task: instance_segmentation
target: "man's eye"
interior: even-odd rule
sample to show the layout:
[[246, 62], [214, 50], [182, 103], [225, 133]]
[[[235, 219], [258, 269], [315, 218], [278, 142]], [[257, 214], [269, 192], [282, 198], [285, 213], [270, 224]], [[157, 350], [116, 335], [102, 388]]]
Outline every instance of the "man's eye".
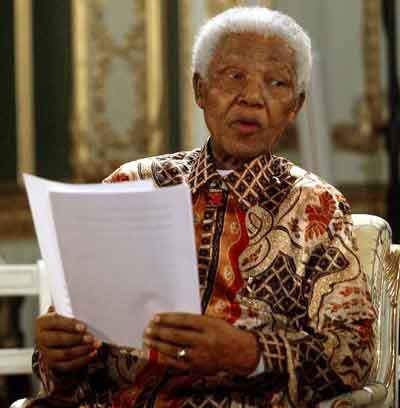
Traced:
[[284, 81], [278, 80], [271, 80], [270, 83], [273, 87], [282, 87], [286, 85]]
[[243, 79], [243, 74], [240, 72], [233, 72], [229, 73], [229, 78], [235, 80], [239, 80]]

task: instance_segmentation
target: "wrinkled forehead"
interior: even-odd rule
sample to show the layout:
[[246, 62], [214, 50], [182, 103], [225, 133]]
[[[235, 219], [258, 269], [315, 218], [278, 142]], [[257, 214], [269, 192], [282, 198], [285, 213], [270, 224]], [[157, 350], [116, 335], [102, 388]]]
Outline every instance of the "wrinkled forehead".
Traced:
[[230, 33], [222, 37], [219, 41], [210, 64], [210, 67], [215, 64], [220, 65], [231, 60], [238, 60], [244, 62], [263, 64], [268, 64], [275, 63], [290, 66], [295, 70], [296, 66], [296, 56], [294, 51], [289, 45], [286, 39], [275, 35], [265, 37], [257, 33], [247, 33]]

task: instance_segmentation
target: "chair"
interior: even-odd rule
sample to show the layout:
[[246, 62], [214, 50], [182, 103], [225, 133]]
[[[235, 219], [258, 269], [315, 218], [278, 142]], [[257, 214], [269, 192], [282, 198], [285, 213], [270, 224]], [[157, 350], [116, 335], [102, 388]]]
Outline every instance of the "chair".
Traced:
[[[367, 385], [363, 389], [339, 396], [329, 401], [325, 401], [318, 404], [318, 408], [329, 408], [368, 407], [372, 408], [383, 407], [398, 407], [398, 349], [399, 327], [398, 304], [400, 277], [400, 245], [392, 245], [390, 228], [386, 221], [378, 217], [369, 215], [353, 215], [353, 220], [360, 250], [360, 257], [362, 265], [367, 275], [373, 301], [378, 314], [378, 318], [374, 329], [377, 336], [377, 357]], [[25, 400], [18, 400], [9, 408], [21, 408]]]
[[337, 397], [319, 404], [319, 408], [336, 407], [356, 407], [367, 406], [372, 408], [379, 407], [399, 407], [398, 385], [399, 376], [398, 369], [399, 325], [398, 303], [399, 299], [400, 269], [400, 245], [393, 245], [391, 241], [391, 231], [388, 223], [379, 217], [368, 215], [353, 215], [353, 220], [360, 250], [360, 259], [367, 276], [373, 302], [378, 314], [378, 318], [374, 329], [377, 337], [377, 356], [369, 380], [369, 384], [360, 390]]
[[[39, 308], [41, 313], [44, 313], [50, 303], [50, 294], [43, 261], [39, 261], [37, 264], [29, 265], [20, 265], [0, 264], [0, 296], [6, 297], [23, 296], [39, 296]], [[0, 350], [0, 375], [32, 374], [31, 365], [33, 348], [6, 348]]]

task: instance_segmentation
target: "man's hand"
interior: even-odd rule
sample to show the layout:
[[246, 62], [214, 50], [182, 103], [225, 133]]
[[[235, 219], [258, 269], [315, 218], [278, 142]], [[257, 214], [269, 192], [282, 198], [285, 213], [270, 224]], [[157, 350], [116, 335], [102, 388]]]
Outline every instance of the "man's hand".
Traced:
[[[163, 313], [155, 316], [145, 331], [144, 342], [148, 347], [158, 350], [161, 356], [161, 362], [168, 366], [202, 375], [215, 375], [221, 371], [231, 375], [249, 375], [256, 369], [260, 356], [259, 347], [255, 336], [248, 332], [236, 328], [224, 320], [207, 316], [182, 313]], [[185, 356], [180, 358], [178, 352], [185, 349]]]
[[75, 319], [66, 317], [56, 314], [52, 306], [48, 309], [48, 313], [37, 318], [35, 328], [35, 342], [42, 355], [45, 362], [50, 369], [62, 372], [68, 372], [78, 370], [88, 365], [97, 355], [97, 349], [101, 346], [101, 342], [95, 340], [93, 336], [88, 333], [85, 325], [81, 322]]

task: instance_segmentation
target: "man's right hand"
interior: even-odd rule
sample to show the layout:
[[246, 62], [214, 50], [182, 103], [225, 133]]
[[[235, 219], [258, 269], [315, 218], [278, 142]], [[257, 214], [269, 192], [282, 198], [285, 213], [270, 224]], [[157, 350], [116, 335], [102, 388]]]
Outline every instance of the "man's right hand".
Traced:
[[87, 366], [97, 355], [101, 342], [96, 340], [93, 335], [88, 332], [85, 324], [75, 319], [62, 316], [57, 314], [51, 305], [47, 313], [41, 316], [36, 319], [35, 336], [36, 347], [39, 349], [45, 362], [50, 369], [65, 373], [81, 369]]

